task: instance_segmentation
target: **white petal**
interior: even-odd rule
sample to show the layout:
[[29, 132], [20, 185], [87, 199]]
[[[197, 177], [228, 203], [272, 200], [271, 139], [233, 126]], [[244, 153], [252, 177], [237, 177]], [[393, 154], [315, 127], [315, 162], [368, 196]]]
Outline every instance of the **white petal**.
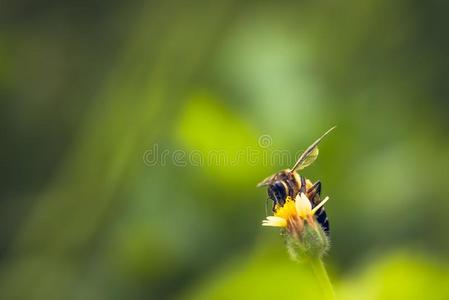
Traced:
[[284, 227], [288, 226], [287, 225], [287, 221], [283, 218], [275, 216], [268, 216], [267, 219], [263, 220], [262, 225], [263, 226]]
[[307, 215], [311, 214], [312, 210], [311, 202], [310, 201], [304, 193], [301, 193], [299, 196], [298, 194], [295, 200], [295, 203], [298, 216], [303, 217], [307, 216]]

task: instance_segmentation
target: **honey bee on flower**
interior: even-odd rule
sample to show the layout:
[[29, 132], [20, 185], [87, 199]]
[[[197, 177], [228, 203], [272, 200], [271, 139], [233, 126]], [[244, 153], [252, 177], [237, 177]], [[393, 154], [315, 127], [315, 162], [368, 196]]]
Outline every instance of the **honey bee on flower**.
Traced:
[[329, 222], [323, 205], [328, 201], [328, 197], [321, 199], [321, 182], [319, 181], [313, 184], [310, 180], [297, 173], [298, 170], [301, 170], [310, 165], [315, 161], [318, 155], [318, 145], [325, 136], [336, 127], [332, 127], [303, 152], [295, 164], [292, 169], [283, 170], [263, 180], [258, 186], [267, 186], [268, 197], [273, 201], [273, 216], [268, 216], [263, 220], [262, 225], [282, 228], [286, 235], [287, 244], [290, 245], [289, 252], [295, 256], [321, 256], [327, 251], [329, 243], [327, 236], [329, 232]]
[[[265, 179], [257, 185], [258, 187], [267, 186], [268, 197], [273, 201], [273, 212], [275, 213], [286, 205], [289, 199], [294, 202], [299, 194], [304, 194], [310, 201], [312, 208], [318, 207], [318, 205], [322, 202], [320, 198], [321, 190], [321, 182], [318, 181], [313, 184], [310, 180], [298, 174], [297, 170], [301, 170], [312, 164], [316, 159], [319, 152], [318, 145], [324, 137], [332, 131], [336, 127], [333, 127], [326, 132], [303, 152], [295, 164], [291, 169], [286, 169], [272, 175]], [[324, 208], [321, 204], [315, 212], [315, 214], [318, 221], [323, 228], [325, 232], [329, 232], [329, 222]]]

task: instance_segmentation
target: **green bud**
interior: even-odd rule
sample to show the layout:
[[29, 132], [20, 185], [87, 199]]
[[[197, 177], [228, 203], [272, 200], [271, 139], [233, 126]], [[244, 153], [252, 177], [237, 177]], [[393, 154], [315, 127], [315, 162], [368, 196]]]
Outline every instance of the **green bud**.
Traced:
[[296, 261], [304, 261], [312, 259], [319, 258], [326, 254], [329, 249], [330, 245], [329, 240], [327, 236], [320, 225], [316, 223], [312, 224], [305, 222], [304, 227], [301, 232], [297, 232], [285, 231], [283, 234], [288, 252], [291, 258]]

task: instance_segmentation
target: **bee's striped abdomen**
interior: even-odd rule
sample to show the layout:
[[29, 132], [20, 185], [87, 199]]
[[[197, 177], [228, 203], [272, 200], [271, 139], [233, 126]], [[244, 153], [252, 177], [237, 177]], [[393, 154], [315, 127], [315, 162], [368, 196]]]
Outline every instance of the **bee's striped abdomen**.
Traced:
[[[321, 194], [321, 183], [322, 182], [318, 181], [310, 187], [307, 191], [307, 195], [311, 201], [312, 205], [313, 208], [321, 202], [320, 196]], [[326, 234], [329, 234], [329, 221], [326, 213], [324, 207], [322, 207], [317, 210], [315, 214], [317, 222], [321, 225]]]
[[324, 208], [322, 207], [320, 208], [319, 208], [315, 214], [318, 222], [322, 227], [326, 234], [329, 234], [329, 230], [330, 230], [328, 218]]

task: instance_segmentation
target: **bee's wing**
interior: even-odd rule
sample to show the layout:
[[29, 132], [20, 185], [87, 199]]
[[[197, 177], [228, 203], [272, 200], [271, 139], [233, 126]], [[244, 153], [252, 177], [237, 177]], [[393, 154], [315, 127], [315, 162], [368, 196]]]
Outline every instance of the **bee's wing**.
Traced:
[[334, 126], [327, 131], [311, 145], [303, 152], [291, 170], [293, 171], [298, 170], [304, 169], [306, 167], [312, 164], [316, 159], [319, 153], [318, 146], [317, 148], [318, 145], [324, 137], [332, 131], [336, 126]]
[[296, 163], [292, 170], [301, 170], [307, 167], [313, 163], [317, 158], [319, 153], [319, 150], [317, 146], [315, 146], [310, 150], [312, 151], [308, 151], [309, 149], [303, 152], [301, 156]]
[[274, 174], [266, 178], [262, 181], [257, 184], [257, 188], [258, 187], [266, 186], [272, 183], [276, 174]]

